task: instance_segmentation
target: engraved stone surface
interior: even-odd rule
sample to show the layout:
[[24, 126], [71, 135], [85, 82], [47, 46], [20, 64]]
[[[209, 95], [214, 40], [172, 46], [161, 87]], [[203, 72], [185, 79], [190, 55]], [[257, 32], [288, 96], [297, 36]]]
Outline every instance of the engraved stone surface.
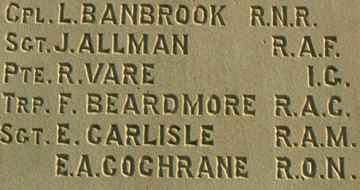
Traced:
[[218, 1], [192, 0], [107, 1], [93, 0], [29, 0], [25, 1], [1, 0], [0, 5], [0, 131], [0, 190], [62, 190], [66, 189], [119, 190], [215, 189], [232, 190], [301, 190], [305, 189], [354, 190], [360, 188], [359, 144], [360, 98], [360, 67], [358, 63], [360, 43], [360, 2], [355, 0], [341, 1], [334, 0], [320, 1], [298, 0], [271, 1], [249, 0]]

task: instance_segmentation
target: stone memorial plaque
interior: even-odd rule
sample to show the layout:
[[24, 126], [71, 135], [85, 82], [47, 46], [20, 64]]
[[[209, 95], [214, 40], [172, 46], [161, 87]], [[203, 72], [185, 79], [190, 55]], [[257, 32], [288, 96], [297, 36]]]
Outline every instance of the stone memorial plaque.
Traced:
[[298, 0], [269, 1], [251, 0], [177, 0], [102, 1], [98, 0], [0, 0], [0, 7], [0, 133], [0, 190], [126, 190], [240, 190], [355, 190], [360, 188], [360, 114], [360, 64], [358, 60], [360, 56], [360, 1], [353, 0], [343, 1], [334, 0], [320, 1]]

